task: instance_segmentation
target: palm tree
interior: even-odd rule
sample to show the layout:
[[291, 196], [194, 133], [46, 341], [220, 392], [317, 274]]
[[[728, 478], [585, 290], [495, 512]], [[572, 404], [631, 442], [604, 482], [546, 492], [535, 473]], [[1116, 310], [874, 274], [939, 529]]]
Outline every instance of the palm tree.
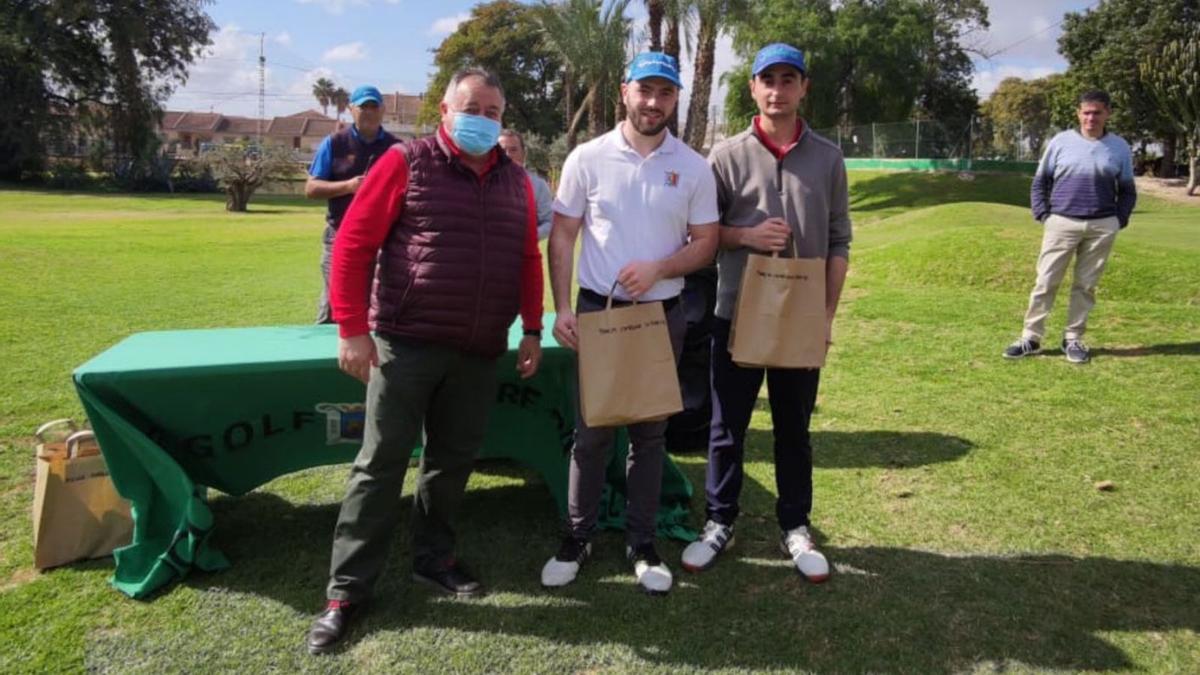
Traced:
[[695, 151], [701, 151], [707, 134], [709, 101], [711, 92], [714, 66], [715, 44], [718, 35], [729, 24], [730, 19], [746, 9], [746, 0], [696, 0], [694, 4], [699, 21], [693, 83], [683, 138]]
[[333, 95], [336, 90], [336, 85], [329, 79], [322, 77], [313, 84], [312, 93], [323, 109], [323, 113], [327, 116], [329, 104], [331, 104]]
[[[539, 13], [539, 20], [546, 43], [563, 58], [565, 65], [564, 82], [577, 82], [585, 87], [587, 94], [567, 127], [568, 147], [574, 147], [577, 133], [584, 112], [588, 113], [590, 134], [594, 137], [605, 131], [607, 102], [615, 94], [615, 85], [620, 82], [626, 63], [626, 46], [630, 36], [631, 22], [624, 14], [631, 0], [562, 0], [558, 2], [544, 2]], [[570, 97], [570, 87], [563, 88]]]
[[349, 99], [350, 95], [348, 91], [341, 87], [337, 87], [332, 93], [330, 97], [330, 103], [337, 109], [337, 119], [340, 121], [342, 113], [348, 109], [349, 105]]
[[662, 25], [664, 17], [665, 7], [666, 0], [644, 0], [647, 10], [648, 16], [649, 38], [650, 40], [649, 51], [662, 52]]
[[[681, 48], [681, 34], [688, 42], [690, 51], [690, 39], [689, 20], [691, 7], [695, 0], [663, 0], [663, 7], [666, 26], [662, 49], [663, 53], [672, 56], [678, 61], [680, 56]], [[668, 118], [668, 128], [672, 134], [678, 136], [678, 105]]]

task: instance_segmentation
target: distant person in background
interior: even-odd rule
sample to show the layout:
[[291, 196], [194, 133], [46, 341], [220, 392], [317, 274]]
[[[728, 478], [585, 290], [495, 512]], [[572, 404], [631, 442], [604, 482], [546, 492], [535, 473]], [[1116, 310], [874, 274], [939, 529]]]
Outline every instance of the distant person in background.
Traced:
[[326, 137], [316, 151], [309, 169], [309, 177], [305, 186], [305, 196], [310, 199], [328, 199], [320, 265], [323, 280], [322, 292], [319, 299], [316, 323], [321, 324], [333, 323], [328, 294], [333, 242], [340, 223], [371, 164], [389, 148], [400, 140], [382, 128], [382, 95], [375, 86], [359, 86], [351, 95], [349, 109], [354, 120], [353, 124]]
[[526, 155], [526, 150], [523, 138], [519, 133], [511, 129], [503, 129], [500, 135], [499, 144], [509, 158], [519, 165], [525, 168], [534, 186], [537, 207], [538, 233], [539, 240], [545, 240], [549, 235], [552, 219], [553, 196], [547, 182], [531, 170], [525, 167]]
[[1077, 113], [1080, 128], [1060, 132], [1048, 144], [1032, 182], [1031, 203], [1034, 218], [1044, 224], [1044, 236], [1037, 266], [1037, 277], [1030, 299], [1021, 337], [1003, 352], [1005, 358], [1016, 359], [1039, 353], [1045, 333], [1045, 321], [1052, 309], [1056, 294], [1074, 255], [1075, 261], [1074, 275], [1062, 345], [1067, 361], [1074, 363], [1088, 363], [1091, 353], [1083, 341], [1088, 315], [1095, 302], [1095, 289], [1106, 264], [1119, 230], [1127, 226], [1136, 202], [1131, 150], [1125, 139], [1106, 131], [1106, 123], [1111, 114], [1111, 99], [1105, 91], [1087, 91], [1079, 97]]

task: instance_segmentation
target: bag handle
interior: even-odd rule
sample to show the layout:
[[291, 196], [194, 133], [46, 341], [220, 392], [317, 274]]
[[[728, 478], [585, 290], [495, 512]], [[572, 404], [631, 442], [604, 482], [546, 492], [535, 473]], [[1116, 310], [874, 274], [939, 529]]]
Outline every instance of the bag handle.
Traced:
[[43, 423], [35, 432], [35, 436], [37, 440], [43, 443], [48, 442], [44, 435], [60, 426], [66, 426], [69, 431], [65, 434], [68, 436], [78, 431], [78, 427], [72, 418], [63, 418]]
[[[612, 309], [613, 296], [618, 285], [619, 285], [619, 281], [614, 281], [612, 285], [608, 294], [606, 302], [605, 311], [608, 311]], [[638, 304], [638, 300], [635, 298], [631, 299], [632, 304]]]
[[66, 439], [67, 457], [71, 459], [78, 457], [78, 451], [80, 443], [87, 440], [95, 440], [95, 435], [93, 430], [87, 429], [83, 429], [72, 434]]
[[[792, 256], [793, 259], [799, 259], [798, 248], [796, 242], [796, 237], [790, 232], [788, 238], [791, 244]], [[772, 251], [771, 257], [775, 258], [779, 257], [779, 251]]]

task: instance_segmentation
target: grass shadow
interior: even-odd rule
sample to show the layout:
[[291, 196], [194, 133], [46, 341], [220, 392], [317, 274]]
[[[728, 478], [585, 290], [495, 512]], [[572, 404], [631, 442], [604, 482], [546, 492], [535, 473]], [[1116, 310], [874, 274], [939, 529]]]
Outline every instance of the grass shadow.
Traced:
[[[912, 432], [871, 430], [846, 432], [834, 431], [816, 431], [811, 433], [814, 467], [831, 469], [877, 467], [900, 468], [954, 461], [963, 457], [975, 446], [971, 441], [955, 436], [931, 432]], [[747, 430], [746, 445], [748, 458], [772, 461], [774, 440], [772, 430], [752, 429]]]
[[[884, 547], [825, 548], [836, 569], [830, 582], [816, 587], [801, 580], [780, 556], [773, 536], [754, 537], [758, 528], [746, 528], [722, 564], [698, 577], [678, 571], [678, 545], [665, 543], [659, 550], [677, 572], [677, 585], [668, 598], [649, 598], [634, 591], [616, 533], [598, 536], [594, 555], [574, 585], [553, 593], [539, 587], [538, 570], [557, 542], [553, 505], [543, 491], [509, 486], [468, 491], [463, 508], [460, 550], [491, 590], [489, 597], [471, 602], [434, 595], [408, 580], [407, 527], [400, 527], [392, 549], [391, 568], [378, 585], [375, 600], [338, 659], [355, 659], [355, 645], [370, 640], [373, 652], [415, 630], [422, 635], [466, 632], [497, 639], [524, 636], [579, 649], [582, 654], [631, 654], [666, 669], [788, 669], [826, 671], [958, 672], [979, 666], [1103, 670], [1132, 667], [1132, 658], [1102, 636], [1105, 631], [1200, 631], [1200, 607], [1184, 599], [1200, 595], [1200, 569], [1188, 566], [1094, 557], [954, 555]], [[336, 504], [294, 505], [266, 492], [215, 501], [218, 543], [236, 563], [232, 569], [214, 575], [192, 575], [187, 584], [203, 589], [228, 589], [285, 602], [305, 616], [288, 623], [298, 645], [322, 596]]]
[[1185, 343], [1163, 344], [1132, 347], [1097, 347], [1090, 350], [1094, 356], [1132, 357], [1161, 355], [1174, 356], [1191, 356], [1200, 355], [1200, 342], [1187, 342]]

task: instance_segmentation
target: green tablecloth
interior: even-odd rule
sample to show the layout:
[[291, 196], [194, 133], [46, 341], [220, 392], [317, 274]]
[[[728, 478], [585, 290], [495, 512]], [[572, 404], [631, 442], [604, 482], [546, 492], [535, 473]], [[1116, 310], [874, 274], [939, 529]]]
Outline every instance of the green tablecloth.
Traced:
[[[335, 326], [307, 326], [150, 332], [133, 335], [76, 369], [74, 381], [119, 492], [131, 502], [135, 524], [132, 545], [116, 550], [113, 586], [132, 597], [143, 597], [195, 568], [212, 571], [228, 567], [230, 562], [208, 542], [214, 519], [205, 499], [207, 486], [232, 495], [241, 495], [280, 475], [314, 466], [351, 462], [360, 446], [365, 386], [337, 370]], [[515, 350], [501, 358], [497, 398], [481, 458], [512, 458], [539, 471], [555, 497], [560, 513], [565, 515], [569, 450], [574, 426], [573, 385], [576, 371], [573, 354], [544, 339], [544, 359], [538, 375], [524, 382], [514, 372]], [[686, 540], [695, 536], [685, 523], [692, 486], [668, 457], [658, 520], [660, 534]], [[617, 529], [623, 527], [625, 445], [622, 437], [610, 464], [600, 526]], [[522, 333], [515, 325], [508, 342], [514, 349]]]

